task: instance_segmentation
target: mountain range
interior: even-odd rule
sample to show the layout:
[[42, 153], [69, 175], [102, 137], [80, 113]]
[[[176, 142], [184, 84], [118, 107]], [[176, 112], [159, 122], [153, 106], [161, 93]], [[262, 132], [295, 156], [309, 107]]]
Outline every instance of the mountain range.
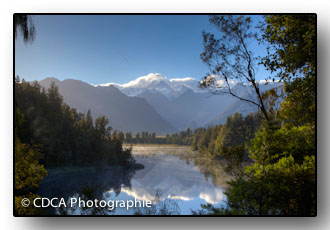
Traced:
[[159, 134], [163, 134], [176, 132], [177, 130], [173, 125], [158, 114], [153, 107], [142, 98], [136, 97], [129, 97], [113, 86], [105, 87], [96, 87], [78, 80], [67, 79], [69, 80], [60, 81], [54, 78], [47, 78], [39, 82], [41, 86], [48, 88], [53, 81], [58, 86], [59, 92], [63, 97], [64, 102], [70, 106], [77, 109], [77, 111], [86, 113], [90, 109], [94, 118], [104, 114], [109, 119], [109, 123], [112, 128], [127, 132], [132, 131], [133, 133], [143, 131], [155, 132]]
[[[239, 100], [228, 94], [223, 94], [215, 95], [198, 87], [199, 82], [193, 78], [183, 78], [169, 79], [160, 74], [150, 74], [138, 78], [125, 84], [109, 83], [97, 85], [93, 85], [77, 80], [67, 79], [69, 80], [60, 81], [55, 78], [47, 78], [39, 82], [41, 86], [48, 88], [53, 80], [58, 87], [59, 92], [67, 104], [75, 108], [80, 112], [86, 112], [91, 109], [93, 117], [104, 115], [108, 117], [110, 125], [115, 129], [121, 130], [126, 132], [131, 131], [134, 133], [144, 131], [153, 132], [164, 135], [168, 133], [172, 133], [189, 128], [194, 129], [200, 127], [205, 127], [223, 123], [226, 121], [227, 116], [231, 115], [236, 112], [240, 112], [244, 115], [257, 110], [256, 106], [247, 103]], [[243, 97], [255, 100], [252, 89], [240, 83], [234, 83], [232, 86], [235, 93]], [[260, 85], [261, 92], [273, 88], [281, 88], [282, 84], [278, 82], [274, 82], [267, 84], [261, 82]]]

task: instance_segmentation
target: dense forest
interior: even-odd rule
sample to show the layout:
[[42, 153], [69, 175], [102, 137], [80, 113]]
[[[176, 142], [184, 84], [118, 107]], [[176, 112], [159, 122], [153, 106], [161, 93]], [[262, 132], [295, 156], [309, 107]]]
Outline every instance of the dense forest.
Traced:
[[197, 150], [200, 155], [213, 159], [221, 160], [225, 171], [233, 175], [240, 173], [245, 162], [251, 162], [251, 161], [245, 148], [246, 143], [255, 137], [255, 132], [260, 128], [262, 121], [262, 114], [258, 112], [249, 114], [245, 117], [238, 113], [228, 117], [226, 123], [222, 125], [217, 125], [214, 127], [210, 127], [206, 129], [197, 129], [193, 137], [192, 146], [192, 150]]
[[82, 167], [95, 167], [98, 171], [109, 165], [115, 165], [127, 168], [133, 167], [135, 163], [131, 154], [130, 149], [122, 149], [122, 141], [117, 136], [111, 135], [111, 127], [109, 127], [107, 118], [103, 116], [98, 117], [94, 121], [89, 110], [86, 114], [77, 112], [74, 108], [71, 108], [63, 102], [61, 95], [59, 95], [57, 87], [53, 83], [47, 91], [36, 82], [31, 83], [21, 80], [17, 77], [15, 81], [15, 196], [17, 212], [21, 214], [33, 214], [35, 210], [20, 208], [20, 201], [23, 195], [29, 197], [36, 196], [38, 185], [47, 174], [47, 169], [59, 167], [75, 166]]
[[184, 131], [182, 131], [178, 133], [170, 134], [172, 135], [167, 134], [166, 136], [157, 136], [156, 133], [150, 133], [146, 131], [139, 133], [139, 132], [134, 135], [130, 132], [129, 133], [117, 132], [118, 131], [113, 132], [113, 135], [119, 136], [121, 141], [122, 140], [127, 144], [164, 144], [185, 145], [191, 145], [192, 140], [193, 136], [193, 131], [188, 128]]

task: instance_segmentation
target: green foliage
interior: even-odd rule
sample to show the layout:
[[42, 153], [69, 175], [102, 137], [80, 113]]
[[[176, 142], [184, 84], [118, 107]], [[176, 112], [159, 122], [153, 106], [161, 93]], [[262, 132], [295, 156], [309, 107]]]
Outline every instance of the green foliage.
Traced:
[[42, 157], [42, 156], [37, 146], [31, 147], [29, 145], [20, 143], [19, 139], [16, 137], [15, 144], [15, 189], [20, 190], [35, 191], [38, 187], [38, 185], [47, 174], [47, 172], [44, 167], [44, 166], [39, 163], [39, 161]]
[[293, 156], [295, 160], [301, 163], [305, 156], [309, 156], [315, 154], [315, 136], [314, 132], [311, 127], [307, 126], [284, 126], [280, 128], [275, 128], [273, 127], [269, 128], [270, 124], [265, 124], [262, 130], [257, 133], [255, 138], [251, 142], [250, 152], [250, 156], [253, 160], [257, 162], [262, 160], [263, 156], [259, 152], [265, 152], [267, 158], [270, 162], [274, 162], [278, 161], [281, 157], [285, 157], [291, 155]]
[[296, 77], [299, 73], [305, 76], [315, 76], [316, 72], [316, 65], [315, 61], [316, 55], [316, 15], [311, 15], [305, 14], [303, 15], [267, 15], [265, 18], [265, 26], [263, 26], [263, 40], [269, 44], [267, 51], [268, 51], [268, 55], [262, 59], [262, 62], [266, 68], [272, 72], [276, 72], [278, 77], [279, 77], [283, 80], [289, 80]]
[[[266, 122], [256, 134], [256, 138], [252, 139], [248, 149], [253, 164], [248, 164], [243, 167], [245, 173], [237, 175], [236, 179], [231, 181], [225, 193], [227, 197], [227, 206], [218, 208], [211, 205], [203, 207], [200, 214], [224, 215], [316, 215], [316, 200], [315, 177], [316, 173], [315, 164], [315, 135], [312, 128], [308, 126], [286, 126], [280, 127], [279, 122]], [[234, 160], [238, 160], [239, 156], [235, 155], [235, 150], [231, 149], [228, 155], [232, 156]], [[228, 169], [235, 171], [239, 166], [234, 164], [234, 168]]]
[[111, 136], [111, 127], [108, 126], [108, 119], [103, 116], [96, 118], [94, 123], [90, 110], [85, 114], [79, 113], [74, 109], [63, 103], [63, 99], [59, 93], [56, 85], [52, 83], [47, 92], [36, 82], [30, 83], [23, 81], [21, 83], [18, 77], [15, 84], [15, 104], [24, 115], [26, 121], [18, 135], [22, 143], [37, 143], [41, 144], [41, 150], [45, 158], [41, 159], [46, 168], [53, 167], [58, 167], [74, 165], [79, 166], [95, 166], [100, 169], [107, 164], [118, 164], [127, 166], [133, 162], [129, 150], [122, 150], [123, 135], [115, 135]]
[[31, 206], [27, 207], [23, 207], [21, 204], [21, 200], [24, 198], [30, 199], [30, 201], [39, 196], [35, 194], [37, 192], [38, 186], [41, 182], [46, 175], [47, 177], [47, 172], [43, 165], [39, 163], [40, 159], [44, 156], [40, 152], [40, 146], [36, 145], [31, 146], [27, 144], [22, 144], [17, 134], [22, 131], [22, 127], [24, 123], [24, 117], [22, 113], [16, 108], [15, 121], [15, 143], [14, 160], [15, 158], [14, 166], [15, 174], [14, 172], [15, 180], [14, 188], [15, 198], [15, 208], [14, 212], [19, 215], [33, 215], [41, 213], [37, 208]]
[[246, 167], [245, 172], [248, 177], [247, 183], [258, 184], [258, 195], [254, 201], [259, 205], [258, 210], [259, 214], [305, 215], [311, 215], [315, 214], [315, 191], [314, 187], [315, 179], [315, 135], [311, 127], [305, 126], [286, 126], [280, 127], [272, 122], [271, 124], [267, 123], [263, 127], [256, 135], [255, 139], [251, 140], [250, 156], [254, 163], [253, 165]]
[[14, 213], [17, 215], [40, 215], [41, 213], [41, 209], [39, 208], [34, 207], [33, 205], [29, 205], [28, 207], [23, 207], [21, 203], [22, 199], [26, 198], [32, 201], [36, 198], [40, 198], [40, 196], [30, 192], [30, 193], [22, 195], [15, 195], [14, 207], [15, 207]]
[[282, 102], [281, 107], [282, 107], [280, 113], [281, 119], [293, 125], [301, 125], [306, 124], [310, 126], [315, 127], [316, 115], [316, 106], [315, 102], [316, 98], [316, 85], [315, 78], [312, 77], [308, 78], [299, 78], [295, 79], [291, 84], [285, 83], [285, 90], [287, 95], [286, 100]]
[[256, 130], [260, 127], [262, 119], [261, 113], [253, 113], [249, 114], [244, 118], [240, 113], [236, 113], [228, 117], [226, 123], [222, 125], [218, 125], [214, 127], [209, 127], [205, 129], [199, 128], [194, 131], [191, 144], [193, 150], [198, 150], [198, 155], [203, 155], [212, 159], [221, 161], [225, 171], [232, 176], [239, 177], [242, 173], [244, 165], [251, 160], [248, 156], [248, 154], [245, 144], [254, 137]]

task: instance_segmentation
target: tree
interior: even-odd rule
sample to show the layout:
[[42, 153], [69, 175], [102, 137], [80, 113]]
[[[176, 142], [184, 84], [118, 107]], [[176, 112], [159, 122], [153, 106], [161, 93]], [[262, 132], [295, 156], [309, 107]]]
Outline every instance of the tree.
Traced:
[[15, 14], [14, 17], [14, 28], [15, 40], [17, 37], [19, 31], [22, 34], [24, 42], [26, 43], [30, 42], [31, 43], [34, 41], [36, 32], [35, 29], [34, 22], [33, 24], [32, 16], [23, 14]]
[[284, 88], [287, 95], [285, 99], [281, 104], [282, 107], [279, 114], [282, 119], [296, 126], [306, 125], [311, 126], [315, 129], [316, 115], [316, 92], [315, 77], [309, 77], [307, 78], [296, 78], [293, 82], [289, 83], [285, 83], [285, 87]]
[[15, 120], [15, 127], [18, 131], [18, 137], [22, 143], [33, 147], [35, 143], [40, 144], [44, 158], [40, 159], [40, 163], [45, 165], [47, 169], [54, 167], [71, 166], [95, 166], [99, 169], [107, 163], [120, 165], [120, 162], [125, 163], [125, 167], [130, 165], [126, 163], [131, 160], [130, 151], [123, 151], [121, 141], [122, 137], [120, 132], [115, 131], [112, 139], [110, 134], [111, 128], [108, 124], [108, 119], [103, 116], [97, 117], [94, 122], [90, 109], [86, 114], [79, 113], [64, 103], [56, 85], [52, 84], [46, 93], [37, 82], [32, 83], [21, 81], [17, 78], [15, 82], [15, 106], [24, 114], [25, 122], [19, 125], [19, 120]]
[[[252, 21], [250, 17], [231, 15], [214, 15], [209, 17], [210, 23], [214, 24], [220, 33], [220, 37], [216, 39], [214, 34], [203, 31], [202, 33], [204, 40], [204, 51], [201, 55], [202, 61], [208, 65], [212, 72], [207, 74], [199, 85], [203, 88], [209, 88], [215, 94], [229, 94], [240, 100], [250, 103], [258, 107], [262, 112], [266, 120], [270, 119], [268, 115], [267, 110], [262, 98], [262, 93], [260, 90], [258, 82], [255, 77], [255, 69], [257, 58], [253, 57], [253, 53], [249, 49], [248, 45], [257, 39], [257, 34], [252, 32]], [[252, 88], [256, 98], [251, 98], [242, 96], [235, 92], [231, 83], [233, 81], [237, 81], [250, 88]]]
[[260, 131], [256, 133], [256, 138], [252, 140], [249, 150], [249, 155], [255, 164], [246, 167], [245, 171], [248, 178], [247, 182], [252, 183], [257, 185], [257, 192], [255, 198], [256, 208], [259, 214], [265, 215], [271, 213], [277, 213], [285, 215], [311, 215], [315, 214], [315, 197], [316, 195], [314, 187], [315, 181], [315, 136], [311, 127], [305, 126], [292, 126], [292, 125], [280, 127], [278, 120], [277, 122], [267, 122]]
[[[268, 120], [264, 121], [261, 127], [247, 146], [248, 155], [252, 162], [244, 166], [244, 175], [230, 182], [226, 193], [228, 202], [226, 209], [216, 209], [205, 207], [213, 213], [228, 214], [273, 215], [316, 215], [315, 166], [316, 149], [315, 144], [315, 126], [316, 116], [315, 111], [316, 86], [315, 82], [316, 74], [315, 57], [316, 53], [315, 38], [315, 15], [270, 15], [265, 17], [262, 39], [268, 43], [268, 54], [265, 58], [261, 59], [261, 63], [283, 81], [286, 95], [279, 109], [273, 108], [272, 112], [275, 116], [269, 116]], [[273, 107], [274, 103], [273, 98], [275, 92], [269, 91], [261, 96], [262, 100]], [[235, 150], [230, 149], [229, 157], [235, 154]]]
[[[107, 118], [105, 116], [101, 116], [97, 118], [96, 117], [95, 124], [95, 128], [98, 134], [101, 138], [102, 139], [104, 139], [110, 135], [111, 127], [107, 127], [109, 122]], [[90, 110], [87, 111], [90, 112]]]
[[139, 131], [135, 136], [135, 137], [137, 144], [140, 140], [140, 136]]
[[118, 140], [122, 143], [124, 141], [125, 137], [124, 133], [120, 131], [119, 133], [118, 131]]
[[132, 138], [132, 133], [131, 132], [127, 132], [125, 135], [125, 141], [128, 143], [132, 143], [133, 137]]
[[38, 214], [40, 210], [36, 209], [38, 208], [30, 207], [26, 208], [21, 206], [21, 199], [26, 198], [32, 200], [37, 197], [40, 197], [36, 193], [39, 185], [45, 176], [47, 176], [47, 172], [43, 165], [39, 161], [43, 156], [40, 151], [40, 146], [36, 145], [32, 146], [22, 143], [19, 138], [19, 133], [22, 132], [23, 124], [25, 123], [24, 116], [16, 106], [15, 108], [15, 145], [14, 149], [15, 161], [15, 185], [14, 189], [15, 193], [15, 213], [21, 215], [33, 215]]
[[307, 122], [312, 125], [315, 125], [316, 113], [315, 106], [316, 92], [316, 14], [307, 14], [299, 15], [269, 15], [265, 16], [265, 21], [261, 27], [263, 32], [262, 40], [268, 44], [267, 50], [268, 52], [267, 56], [262, 59], [261, 63], [269, 70], [277, 75], [281, 80], [285, 81], [285, 91], [287, 95], [285, 102], [282, 103], [282, 118], [288, 121], [292, 122], [296, 125], [301, 125]]
[[262, 39], [268, 45], [267, 49], [268, 53], [266, 57], [262, 58], [262, 63], [269, 71], [277, 73], [278, 77], [283, 80], [290, 80], [291, 78], [295, 78], [301, 74], [306, 77], [315, 77], [316, 71], [316, 14], [304, 14], [302, 15], [298, 14], [296, 15], [269, 15], [265, 16], [265, 21], [261, 26], [263, 32]]

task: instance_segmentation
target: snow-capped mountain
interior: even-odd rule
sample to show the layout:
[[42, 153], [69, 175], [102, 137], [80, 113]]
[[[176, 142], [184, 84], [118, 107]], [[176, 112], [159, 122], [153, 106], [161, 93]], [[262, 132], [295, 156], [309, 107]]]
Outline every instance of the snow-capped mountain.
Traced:
[[163, 75], [158, 73], [151, 73], [145, 76], [142, 76], [125, 84], [109, 83], [97, 85], [95, 86], [107, 87], [111, 85], [117, 88], [128, 96], [136, 96], [142, 93], [147, 90], [161, 93], [169, 99], [172, 100], [176, 98], [181, 95], [189, 89], [196, 93], [200, 93], [202, 91], [198, 87], [199, 82], [196, 79], [187, 77], [188, 78], [179, 78], [169, 79]]
[[[151, 73], [124, 84], [111, 83], [93, 86], [87, 83], [75, 80], [66, 80], [60, 81], [53, 78], [48, 78], [39, 82], [43, 87], [48, 88], [52, 80], [58, 85], [60, 94], [63, 96], [64, 101], [77, 110], [83, 112], [91, 109], [94, 117], [101, 115], [106, 115], [109, 119], [111, 126], [116, 129], [135, 132], [148, 131], [164, 134], [171, 133], [188, 128], [195, 129], [193, 128], [212, 126], [218, 124], [224, 123], [229, 115], [238, 112], [244, 115], [257, 110], [256, 106], [240, 100], [228, 94], [214, 95], [207, 90], [203, 90], [198, 87], [199, 82], [193, 78], [170, 79], [160, 74]], [[253, 101], [257, 100], [254, 90], [250, 87], [244, 84], [236, 82], [230, 82], [232, 92], [239, 96]], [[267, 85], [265, 81], [260, 81], [259, 84], [261, 92], [274, 88], [282, 90], [282, 83], [276, 82], [271, 82]]]
[[[195, 128], [222, 123], [226, 121], [226, 117], [236, 112], [244, 114], [258, 110], [256, 106], [239, 100], [229, 94], [214, 95], [208, 90], [203, 90], [198, 87], [199, 81], [193, 78], [183, 78], [169, 79], [163, 75], [158, 73], [151, 73], [124, 84], [109, 83], [94, 86], [98, 88], [106, 88], [111, 86], [115, 87], [128, 96], [143, 98], [166, 120], [170, 122], [173, 126], [179, 130], [190, 128]], [[252, 101], [257, 101], [256, 95], [252, 87], [245, 84], [233, 80], [229, 82], [232, 91], [237, 95]], [[268, 85], [264, 80], [258, 82], [261, 92], [274, 88], [282, 87], [282, 83], [270, 81]], [[226, 83], [216, 76], [216, 87], [226, 87]]]

